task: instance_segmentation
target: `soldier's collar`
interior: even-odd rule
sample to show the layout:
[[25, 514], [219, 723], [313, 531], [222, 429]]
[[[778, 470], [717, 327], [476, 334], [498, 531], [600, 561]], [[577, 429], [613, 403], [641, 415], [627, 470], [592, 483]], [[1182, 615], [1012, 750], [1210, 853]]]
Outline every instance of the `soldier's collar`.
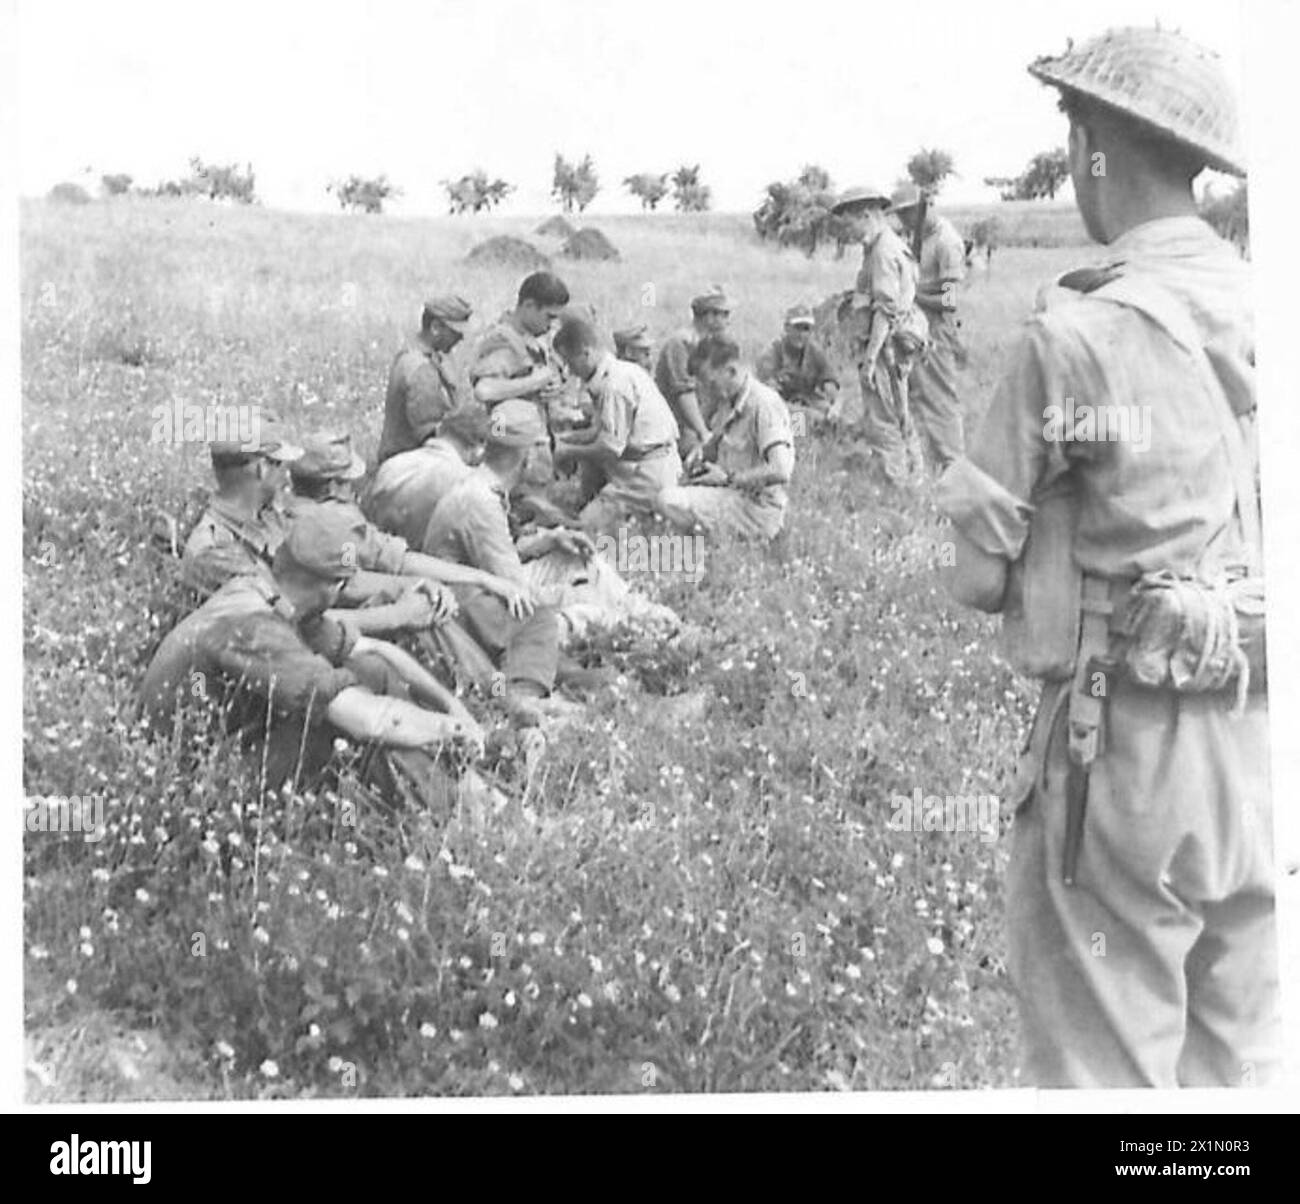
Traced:
[[219, 493], [214, 493], [210, 499], [208, 507], [225, 520], [243, 525], [253, 524], [257, 521], [260, 510], [249, 510], [237, 499], [224, 496]]

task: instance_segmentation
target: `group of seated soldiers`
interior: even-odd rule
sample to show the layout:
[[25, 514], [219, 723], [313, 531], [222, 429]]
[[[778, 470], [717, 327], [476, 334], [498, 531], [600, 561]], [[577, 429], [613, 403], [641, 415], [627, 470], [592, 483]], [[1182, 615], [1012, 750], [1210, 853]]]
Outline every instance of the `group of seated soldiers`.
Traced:
[[[154, 730], [185, 739], [190, 706], [217, 707], [225, 725], [259, 745], [266, 785], [311, 788], [336, 766], [335, 740], [352, 738], [358, 777], [390, 801], [416, 796], [435, 805], [466, 785], [465, 750], [481, 749], [485, 733], [453, 687], [467, 686], [502, 705], [509, 728], [525, 732], [579, 708], [557, 690], [581, 696], [600, 679], [568, 658], [564, 647], [593, 628], [633, 618], [673, 630], [678, 616], [633, 591], [592, 541], [633, 523], [771, 539], [783, 526], [794, 457], [790, 412], [784, 397], [749, 371], [726, 328], [730, 305], [720, 288], [694, 299], [692, 327], [665, 341], [652, 376], [649, 338], [643, 327], [617, 331], [613, 355], [589, 318], [571, 309], [564, 282], [545, 272], [524, 279], [515, 305], [478, 339], [463, 389], [447, 359], [472, 317], [469, 304], [455, 295], [431, 298], [424, 306], [421, 330], [392, 363], [375, 471], [371, 471], [342, 434], [313, 434], [295, 446], [276, 421], [263, 417], [254, 441], [210, 444], [216, 490], [184, 547], [181, 576], [202, 604], [164, 638], [144, 678], [143, 711]], [[812, 315], [798, 308], [788, 315], [786, 333], [761, 360], [762, 370], [799, 405], [833, 400], [834, 379], [807, 334]]]

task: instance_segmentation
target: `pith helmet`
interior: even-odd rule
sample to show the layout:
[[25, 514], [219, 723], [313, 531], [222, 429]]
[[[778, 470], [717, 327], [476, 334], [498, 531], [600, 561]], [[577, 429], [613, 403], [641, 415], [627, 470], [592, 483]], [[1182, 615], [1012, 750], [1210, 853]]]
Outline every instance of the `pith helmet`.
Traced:
[[1110, 31], [1060, 55], [1040, 57], [1027, 68], [1033, 76], [1058, 88], [1073, 91], [1105, 105], [1201, 155], [1208, 167], [1240, 176], [1246, 174], [1236, 101], [1217, 55], [1172, 30], [1127, 28]]
[[832, 213], [853, 207], [874, 205], [886, 210], [890, 203], [889, 195], [873, 185], [849, 187], [832, 205]]

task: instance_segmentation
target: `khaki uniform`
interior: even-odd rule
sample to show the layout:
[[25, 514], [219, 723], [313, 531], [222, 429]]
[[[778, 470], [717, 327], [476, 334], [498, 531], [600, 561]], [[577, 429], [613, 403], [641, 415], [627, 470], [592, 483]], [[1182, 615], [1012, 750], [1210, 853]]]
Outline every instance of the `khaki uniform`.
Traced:
[[677, 446], [679, 427], [668, 404], [648, 374], [641, 367], [606, 354], [585, 387], [593, 406], [594, 444], [618, 458], [604, 462], [605, 484], [580, 515], [583, 526], [592, 533], [610, 533], [630, 515], [654, 514], [657, 498], [663, 490], [677, 485], [683, 469]]
[[[528, 579], [509, 530], [509, 501], [497, 477], [486, 467], [475, 468], [453, 487], [436, 507], [428, 525], [423, 544], [423, 552], [527, 585]], [[540, 605], [527, 620], [512, 619], [503, 600], [478, 586], [452, 586], [461, 610], [458, 620], [503, 671], [509, 683], [525, 682], [537, 685], [547, 694], [553, 688], [558, 664], [559, 622], [553, 609]]]
[[824, 411], [826, 407], [825, 389], [828, 384], [838, 384], [838, 379], [821, 347], [811, 340], [802, 349], [793, 347], [782, 337], [775, 340], [759, 359], [755, 370], [759, 380], [775, 388], [789, 405], [815, 408]]
[[[1117, 676], [1107, 692], [1102, 751], [1092, 767], [1075, 885], [1063, 883], [1069, 682], [1047, 681], [1012, 801], [1017, 806], [1007, 898], [1011, 972], [1021, 1000], [1026, 1075], [1036, 1085], [1090, 1087], [1263, 1084], [1277, 1069], [1278, 985], [1266, 696], [1252, 693], [1236, 715], [1230, 691], [1186, 693], [1144, 687]], [[969, 452], [940, 481], [940, 505], [980, 551], [1013, 564], [1022, 558], [1034, 511], [1052, 494], [1069, 498], [1065, 558], [1110, 589], [1157, 570], [1217, 577], [1249, 560], [1238, 519], [1223, 397], [1206, 388], [1200, 348], [1186, 349], [1140, 308], [1108, 299], [1105, 282], [1090, 293], [1050, 287], [1017, 347]], [[1253, 409], [1253, 339], [1246, 264], [1195, 217], [1144, 222], [1108, 247], [1125, 281], [1172, 299], [1206, 349], [1236, 413]], [[1142, 439], [1071, 439], [1043, 408], [1069, 400], [1110, 409], [1069, 417], [1064, 430], [1081, 435], [1087, 422], [1130, 423], [1140, 414], [1149, 425]], [[1054, 581], [1024, 582], [1027, 609], [1036, 589], [1055, 589]]]
[[[702, 337], [692, 326], [676, 333], [664, 341], [655, 365], [654, 383], [668, 404], [681, 432], [680, 452], [684, 455], [690, 452], [697, 442], [695, 435], [687, 426], [678, 401], [683, 394], [696, 392], [695, 372], [698, 366], [697, 353]], [[704, 421], [709, 422], [709, 415], [706, 409], [706, 399], [697, 395]]]
[[[772, 539], [783, 527], [789, 498], [785, 485], [775, 484], [767, 486], [756, 495], [726, 486], [675, 486], [660, 494], [659, 509], [673, 524], [688, 530], [700, 528], [710, 532], [724, 532], [757, 539]], [[789, 412], [779, 393], [751, 376], [734, 404], [720, 407], [714, 416], [710, 443], [716, 447], [716, 464], [735, 474], [766, 464], [767, 453], [780, 444], [793, 448], [793, 437]]]
[[[274, 582], [246, 576], [232, 580], [165, 637], [146, 672], [139, 695], [142, 713], [155, 733], [185, 739], [189, 733], [188, 708], [198, 703], [217, 712], [224, 731], [238, 735], [259, 754], [259, 769], [269, 789], [286, 784], [306, 791], [335, 783], [334, 740], [342, 734], [325, 716], [329, 704], [343, 690], [357, 685], [376, 693], [408, 698], [406, 687], [377, 655], [354, 655], [355, 632], [322, 616], [302, 622], [278, 595]], [[449, 813], [457, 797], [457, 780], [424, 751], [370, 745], [352, 765], [358, 778], [392, 806], [416, 805], [440, 815]]]
[[[864, 353], [873, 317], [879, 313], [889, 320], [891, 332], [910, 317], [915, 303], [916, 265], [900, 237], [886, 225], [863, 249], [863, 262], [855, 284], [853, 307], [861, 329], [858, 356]], [[906, 375], [896, 371], [892, 384], [889, 365], [894, 354], [892, 338], [887, 340], [871, 376], [862, 371], [864, 366], [859, 360], [859, 381], [862, 395], [864, 436], [887, 481], [897, 483], [906, 475], [907, 463], [904, 430], [907, 403]]]
[[390, 370], [385, 405], [385, 417], [378, 450], [378, 459], [381, 464], [394, 455], [417, 448], [436, 431], [438, 423], [457, 403], [457, 390], [445, 357], [417, 339], [396, 356]]
[[922, 286], [951, 286], [946, 295], [954, 298], [942, 311], [925, 310], [929, 331], [929, 343], [912, 368], [909, 396], [912, 416], [922, 439], [928, 461], [940, 471], [963, 453], [964, 445], [961, 405], [957, 387], [958, 370], [964, 356], [955, 305], [955, 286], [965, 276], [965, 247], [960, 235], [948, 219], [935, 215], [927, 219], [919, 266], [919, 281]]
[[402, 537], [411, 547], [420, 548], [428, 522], [437, 504], [450, 488], [471, 471], [452, 443], [434, 437], [415, 449], [391, 456], [380, 464], [366, 491], [361, 504], [366, 517], [384, 531]]
[[270, 564], [287, 531], [287, 516], [277, 505], [264, 506], [251, 521], [220, 497], [214, 497], [189, 536], [182, 553], [182, 580], [202, 598], [209, 597], [234, 577], [249, 574], [270, 580]]

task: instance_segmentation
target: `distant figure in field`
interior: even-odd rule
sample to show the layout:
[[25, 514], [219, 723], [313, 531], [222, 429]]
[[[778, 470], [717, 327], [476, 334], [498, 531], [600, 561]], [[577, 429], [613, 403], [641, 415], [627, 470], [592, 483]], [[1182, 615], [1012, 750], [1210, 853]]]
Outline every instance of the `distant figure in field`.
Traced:
[[959, 232], [947, 219], [937, 214], [915, 185], [906, 185], [892, 196], [892, 212], [898, 216], [909, 243], [920, 233], [921, 244], [916, 301], [928, 318], [929, 342], [914, 364], [909, 382], [909, 398], [913, 420], [921, 435], [927, 463], [938, 474], [964, 453], [964, 441], [961, 404], [958, 392], [958, 373], [965, 356], [957, 313], [957, 291], [965, 275], [965, 247]]
[[435, 432], [438, 423], [457, 403], [457, 391], [446, 355], [463, 338], [472, 311], [469, 302], [453, 294], [431, 298], [423, 307], [421, 330], [396, 357], [390, 370], [385, 406], [385, 415], [377, 457], [381, 464], [392, 456], [418, 447]]
[[786, 311], [784, 333], [771, 344], [759, 359], [756, 369], [758, 380], [775, 388], [796, 413], [810, 413], [820, 420], [839, 396], [839, 382], [824, 351], [813, 338], [815, 319], [812, 309], [800, 303]]
[[687, 483], [664, 490], [658, 501], [658, 510], [681, 530], [731, 534], [757, 539], [772, 539], [783, 529], [788, 501], [787, 489], [794, 467], [793, 435], [788, 407], [775, 390], [757, 380], [743, 364], [739, 345], [726, 335], [709, 338], [699, 346], [697, 370], [700, 387], [718, 401], [709, 438], [687, 459]]
[[709, 438], [707, 399], [702, 403], [697, 391], [695, 373], [699, 343], [703, 338], [725, 334], [729, 325], [731, 303], [721, 285], [715, 287], [691, 300], [692, 325], [665, 340], [659, 354], [654, 374], [657, 387], [672, 409], [681, 433], [679, 448], [684, 457]]

